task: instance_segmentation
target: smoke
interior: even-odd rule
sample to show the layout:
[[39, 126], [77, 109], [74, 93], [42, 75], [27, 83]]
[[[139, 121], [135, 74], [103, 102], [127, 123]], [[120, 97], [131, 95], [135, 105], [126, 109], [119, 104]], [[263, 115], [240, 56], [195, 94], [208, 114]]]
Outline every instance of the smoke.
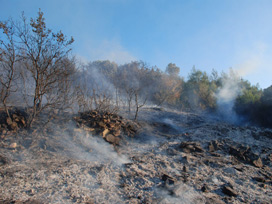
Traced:
[[177, 130], [177, 131], [181, 129], [175, 124], [175, 123], [172, 119], [166, 118], [162, 120], [164, 121], [163, 122], [168, 125], [175, 130]]
[[255, 56], [252, 56], [250, 59], [243, 62], [237, 65], [237, 71], [239, 75], [244, 77], [250, 75], [257, 72], [255, 71], [258, 71], [258, 68], [262, 65], [262, 61], [259, 57]]
[[100, 72], [99, 71], [97, 66], [90, 64], [88, 68], [88, 73], [90, 78], [88, 79], [91, 81], [87, 82], [87, 83], [92, 86], [94, 86], [99, 89], [102, 93], [107, 93], [105, 94], [110, 95], [115, 92], [114, 91], [115, 89], [113, 84], [107, 79], [105, 75]]
[[215, 95], [215, 96], [217, 100], [217, 108], [219, 115], [220, 116], [225, 120], [231, 122], [237, 122], [238, 118], [234, 110], [233, 111], [235, 100], [242, 90], [240, 84], [241, 80], [237, 74], [232, 70], [230, 70], [228, 75], [225, 75], [222, 79], [222, 85], [218, 90]]
[[192, 203], [197, 204], [201, 204], [205, 203], [205, 198], [193, 188], [185, 184], [181, 184], [177, 186], [176, 186], [174, 190], [170, 193], [172, 194], [170, 196], [169, 191], [165, 190], [158, 190], [157, 192], [159, 196], [164, 198], [157, 203], [164, 204], [169, 204], [173, 203], [178, 204], [190, 204]]
[[98, 60], [96, 59], [103, 60], [108, 60], [118, 62], [116, 63], [121, 64], [128, 63], [137, 59], [127, 50], [121, 45], [119, 41], [115, 40], [105, 40], [100, 44], [96, 46], [95, 45], [93, 50], [92, 48], [89, 52], [90, 55], [93, 60]]
[[241, 51], [237, 57], [239, 59], [237, 63], [233, 65], [238, 74], [244, 78], [248, 79], [252, 84], [260, 84], [260, 88], [265, 88], [271, 85], [271, 81], [269, 77], [272, 73], [271, 67], [272, 63], [271, 58], [271, 52], [269, 49], [269, 45], [263, 42], [254, 42], [248, 49]]
[[131, 161], [124, 155], [119, 155], [114, 149], [113, 145], [112, 145], [108, 143], [102, 138], [98, 136], [94, 136], [87, 134], [82, 133], [78, 132], [80, 133], [74, 133], [74, 135], [73, 140], [69, 139], [63, 144], [67, 147], [69, 147], [68, 156], [72, 157], [76, 159], [85, 160], [95, 162], [106, 163], [111, 162], [115, 164], [116, 165], [121, 165], [125, 163], [129, 163]]
[[75, 78], [75, 84], [77, 96], [77, 104], [79, 107], [79, 111], [87, 111], [85, 110], [104, 108], [108, 110], [115, 104], [115, 95], [116, 89], [114, 85], [107, 75], [101, 72], [101, 69], [108, 71], [107, 74], [111, 74], [112, 70], [117, 69], [117, 64], [109, 61], [97, 61], [95, 62], [91, 62], [88, 64], [83, 65], [82, 69]]

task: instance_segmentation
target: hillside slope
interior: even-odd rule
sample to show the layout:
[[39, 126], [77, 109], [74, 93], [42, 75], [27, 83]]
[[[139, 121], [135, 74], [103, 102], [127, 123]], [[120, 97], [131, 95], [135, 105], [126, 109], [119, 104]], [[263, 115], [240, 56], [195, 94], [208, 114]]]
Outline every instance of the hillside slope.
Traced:
[[137, 128], [137, 134], [133, 137], [123, 134], [119, 145], [114, 146], [105, 141], [101, 136], [97, 136], [89, 129], [78, 127], [72, 116], [68, 115], [57, 118], [40, 126], [34, 127], [33, 131], [22, 130], [17, 132], [2, 132], [0, 143], [0, 203], [7, 203], [268, 203], [272, 203], [272, 130], [254, 127], [242, 127], [219, 121], [215, 118], [154, 108], [147, 108], [142, 110], [137, 124], [132, 122]]

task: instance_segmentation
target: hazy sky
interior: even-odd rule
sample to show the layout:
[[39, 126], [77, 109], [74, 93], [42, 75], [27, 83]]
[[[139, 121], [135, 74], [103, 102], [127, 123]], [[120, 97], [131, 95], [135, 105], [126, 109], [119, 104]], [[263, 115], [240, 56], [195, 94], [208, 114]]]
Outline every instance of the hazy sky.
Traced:
[[72, 36], [76, 39], [73, 48], [73, 54], [78, 56], [83, 61], [88, 61], [109, 59], [120, 64], [136, 60], [142, 60], [153, 66], [157, 66], [163, 70], [171, 61], [181, 68], [181, 75], [187, 77], [193, 66], [210, 73], [213, 68], [219, 71], [227, 71], [230, 66], [253, 84], [259, 83], [262, 89], [272, 85], [272, 0], [266, 0], [0, 0], [0, 20], [6, 20], [10, 17], [18, 20], [23, 10], [28, 18], [37, 16], [39, 8], [43, 11], [48, 27], [56, 31], [61, 30], [68, 36]]

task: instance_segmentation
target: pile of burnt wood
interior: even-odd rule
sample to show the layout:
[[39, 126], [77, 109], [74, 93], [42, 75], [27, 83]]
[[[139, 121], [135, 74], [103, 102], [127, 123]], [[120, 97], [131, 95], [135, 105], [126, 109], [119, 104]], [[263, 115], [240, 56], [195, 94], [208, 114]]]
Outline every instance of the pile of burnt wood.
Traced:
[[26, 127], [26, 120], [27, 116], [26, 112], [22, 109], [14, 108], [10, 109], [9, 112], [10, 116], [8, 118], [8, 116], [3, 108], [0, 108], [0, 135], [4, 135], [8, 132], [11, 131], [13, 132], [18, 130], [18, 129]]
[[90, 131], [93, 135], [97, 135], [101, 136], [108, 142], [115, 145], [119, 145], [120, 142], [122, 137], [125, 136], [133, 137], [136, 133], [137, 130], [136, 123], [126, 119], [116, 114], [107, 112], [89, 111], [87, 112], [82, 112], [77, 116], [73, 118], [76, 122], [78, 127], [82, 128], [86, 131]]

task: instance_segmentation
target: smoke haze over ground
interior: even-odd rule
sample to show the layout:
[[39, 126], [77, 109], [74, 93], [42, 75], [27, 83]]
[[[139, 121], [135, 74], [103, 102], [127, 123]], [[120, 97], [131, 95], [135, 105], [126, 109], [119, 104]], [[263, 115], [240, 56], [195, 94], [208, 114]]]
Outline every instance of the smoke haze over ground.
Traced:
[[[270, 203], [272, 194], [271, 189], [271, 158], [272, 150], [269, 145], [272, 138], [271, 130], [258, 128], [240, 127], [218, 121], [212, 118], [151, 107], [142, 110], [138, 120], [139, 125], [137, 133], [133, 138], [123, 135], [120, 145], [115, 147], [105, 141], [101, 135], [96, 135], [84, 126], [80, 128], [72, 121], [66, 122], [68, 115], [63, 118], [56, 119], [42, 127], [34, 126], [34, 132], [21, 131], [19, 135], [10, 132], [2, 136], [0, 149], [1, 201], [19, 201], [36, 200], [42, 203], [147, 203], [236, 203], [253, 202]], [[18, 144], [15, 148], [10, 146], [14, 143]]]
[[[143, 61], [132, 61], [125, 64], [116, 64], [124, 58], [135, 59], [117, 43], [106, 42], [104, 46], [108, 48], [108, 58], [117, 62], [107, 60], [87, 62], [83, 64], [76, 63], [76, 59], [70, 56], [71, 49], [74, 39], [66, 37], [61, 31], [56, 33], [47, 28], [43, 12], [39, 10], [37, 17], [29, 20], [22, 15], [21, 24], [11, 20], [0, 22], [0, 203], [163, 203], [271, 203], [272, 193], [272, 152], [271, 145], [272, 86], [263, 90], [237, 75], [234, 71], [219, 74], [214, 69], [211, 74], [193, 67], [187, 78], [181, 77], [182, 68], [173, 63], [169, 63], [164, 71]], [[242, 67], [240, 73], [251, 70], [251, 67]], [[241, 124], [241, 118], [248, 120]]]

